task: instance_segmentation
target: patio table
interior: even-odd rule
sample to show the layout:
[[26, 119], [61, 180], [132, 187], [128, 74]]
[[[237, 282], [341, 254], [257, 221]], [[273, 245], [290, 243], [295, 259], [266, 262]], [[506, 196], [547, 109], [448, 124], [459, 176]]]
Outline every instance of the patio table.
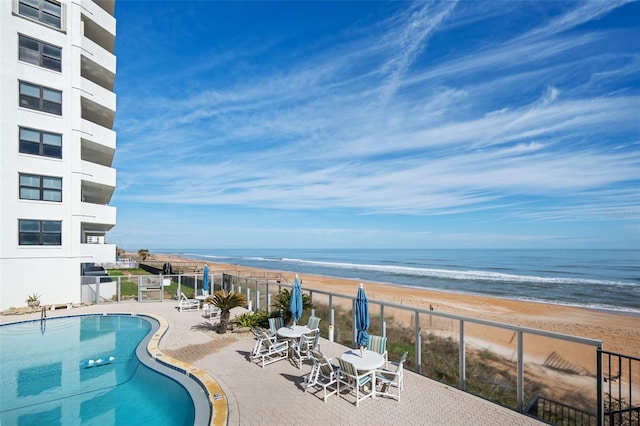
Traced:
[[[344, 361], [351, 363], [359, 371], [371, 371], [380, 368], [385, 364], [385, 360], [383, 356], [377, 352], [365, 349], [363, 353], [361, 353], [360, 349], [352, 349], [343, 353], [340, 358]], [[376, 398], [376, 384], [375, 375], [373, 375], [372, 385], [373, 387], [373, 398]]]
[[305, 326], [296, 325], [294, 326], [285, 326], [280, 328], [276, 331], [277, 335], [281, 337], [289, 340], [289, 358], [292, 359], [294, 358], [294, 341], [300, 338], [304, 334], [308, 333], [312, 330]]
[[284, 338], [289, 339], [296, 339], [301, 337], [302, 335], [310, 332], [309, 328], [305, 326], [295, 325], [297, 326], [288, 326], [282, 327], [277, 330], [277, 335]]
[[370, 371], [381, 367], [384, 365], [385, 361], [384, 357], [377, 352], [365, 349], [362, 355], [359, 349], [353, 349], [345, 352], [341, 355], [341, 359], [354, 365], [357, 370], [364, 371]]

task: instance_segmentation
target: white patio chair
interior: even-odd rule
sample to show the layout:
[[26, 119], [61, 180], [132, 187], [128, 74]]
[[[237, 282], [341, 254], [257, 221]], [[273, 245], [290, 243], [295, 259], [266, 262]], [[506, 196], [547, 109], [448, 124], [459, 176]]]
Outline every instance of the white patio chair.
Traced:
[[361, 401], [375, 395], [375, 382], [374, 378], [375, 370], [367, 371], [359, 374], [358, 371], [353, 364], [338, 358], [339, 363], [338, 390], [338, 394], [340, 394], [340, 388], [343, 384], [345, 386], [355, 393], [355, 405], [358, 406]]
[[259, 341], [251, 355], [252, 360], [260, 359], [262, 368], [271, 363], [282, 360], [287, 358], [289, 349], [288, 341], [274, 342], [270, 336], [266, 332], [262, 332], [262, 335]]
[[204, 304], [202, 308], [203, 310], [203, 316], [209, 319], [209, 320], [217, 318], [220, 314], [221, 313], [221, 309], [213, 305], [208, 304]]
[[200, 306], [200, 304], [198, 300], [192, 299], [188, 299], [185, 294], [181, 291], [180, 296], [178, 308], [180, 312], [194, 310], [199, 310]]
[[387, 337], [383, 336], [375, 335], [369, 335], [369, 338], [367, 342], [367, 349], [378, 353], [382, 355], [385, 359], [385, 363], [389, 362], [388, 361], [388, 354], [386, 349]]
[[311, 330], [313, 330], [318, 329], [321, 318], [320, 317], [310, 316], [308, 319], [307, 327]]
[[403, 365], [407, 358], [408, 352], [405, 352], [398, 363], [389, 362], [388, 364], [395, 366], [394, 370], [388, 369], [378, 369], [375, 373], [376, 385], [380, 385], [381, 389], [376, 391], [376, 394], [389, 397], [400, 401], [400, 392], [403, 388]]
[[[252, 360], [256, 358], [265, 347], [261, 341], [265, 338], [264, 335], [265, 334], [263, 330], [256, 328], [252, 328], [251, 330], [256, 340], [256, 342], [249, 356], [249, 359]], [[274, 337], [268, 336], [271, 341], [275, 343], [276, 341]]]
[[270, 335], [273, 337], [277, 337], [277, 330], [280, 328], [284, 327], [284, 319], [281, 317], [275, 317], [267, 319], [269, 323]]
[[317, 350], [311, 350], [311, 358], [313, 361], [313, 366], [311, 372], [306, 376], [305, 385], [305, 393], [312, 387], [319, 386], [323, 388], [323, 397], [325, 404], [328, 397], [338, 393], [338, 380], [339, 368], [332, 363], [330, 358], [327, 358], [324, 354]]
[[301, 335], [299, 339], [293, 343], [292, 352], [293, 357], [299, 369], [301, 369], [302, 363], [305, 360], [311, 359], [311, 351], [317, 349], [318, 349], [319, 334], [319, 330], [317, 328], [305, 334]]

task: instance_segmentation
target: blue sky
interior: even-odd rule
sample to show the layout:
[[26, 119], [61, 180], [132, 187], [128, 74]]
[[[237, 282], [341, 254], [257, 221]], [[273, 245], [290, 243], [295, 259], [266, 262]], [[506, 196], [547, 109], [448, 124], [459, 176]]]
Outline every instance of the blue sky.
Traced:
[[416, 2], [134, 1], [120, 0], [116, 3], [118, 68], [115, 88], [118, 98], [115, 128], [118, 134], [116, 157], [117, 188], [110, 203], [118, 208], [117, 221], [107, 240], [125, 249], [212, 248], [640, 248], [640, 3], [624, 1], [426, 1]]

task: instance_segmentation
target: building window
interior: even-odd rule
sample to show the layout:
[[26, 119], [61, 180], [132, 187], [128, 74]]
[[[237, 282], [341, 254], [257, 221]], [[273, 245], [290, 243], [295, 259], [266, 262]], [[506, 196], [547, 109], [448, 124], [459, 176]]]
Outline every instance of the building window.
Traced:
[[25, 174], [19, 174], [19, 198], [22, 199], [47, 201], [58, 202], [62, 202], [62, 178]]
[[19, 130], [19, 152], [26, 154], [37, 155], [54, 158], [62, 159], [62, 135], [53, 133], [46, 132], [28, 128], [21, 128]]
[[31, 220], [19, 219], [19, 245], [61, 245], [62, 233], [62, 221]]
[[60, 29], [62, 28], [62, 7], [60, 3], [49, 0], [19, 0], [18, 13], [23, 16], [39, 21], [47, 25]]
[[43, 67], [49, 69], [56, 71], [61, 71], [61, 58], [62, 48], [51, 45], [38, 40], [21, 35], [19, 35], [19, 60]]
[[58, 115], [62, 115], [62, 92], [57, 90], [35, 85], [21, 81], [19, 86], [20, 96], [20, 106], [31, 109], [33, 109]]

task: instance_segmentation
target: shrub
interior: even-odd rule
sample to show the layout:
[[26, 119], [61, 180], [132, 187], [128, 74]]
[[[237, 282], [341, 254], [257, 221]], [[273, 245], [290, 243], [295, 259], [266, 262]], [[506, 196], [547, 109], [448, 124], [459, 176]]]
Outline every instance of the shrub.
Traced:
[[265, 310], [262, 310], [254, 312], [248, 312], [243, 314], [236, 317], [232, 322], [236, 324], [240, 327], [261, 328], [266, 328], [268, 324], [269, 313]]

